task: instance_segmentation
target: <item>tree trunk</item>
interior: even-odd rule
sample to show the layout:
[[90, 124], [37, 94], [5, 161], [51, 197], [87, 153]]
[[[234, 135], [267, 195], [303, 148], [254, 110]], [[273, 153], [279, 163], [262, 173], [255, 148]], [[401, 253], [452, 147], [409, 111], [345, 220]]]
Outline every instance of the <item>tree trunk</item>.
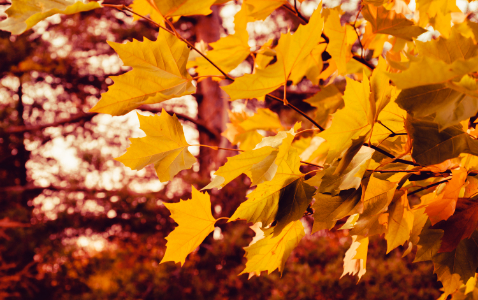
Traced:
[[[215, 129], [219, 132], [224, 132], [228, 118], [227, 112], [228, 104], [224, 93], [220, 88], [219, 83], [207, 78], [199, 83], [197, 96], [198, 108], [198, 119], [202, 120], [208, 126]], [[216, 6], [212, 6], [213, 13], [207, 16], [201, 16], [197, 18], [198, 22], [196, 27], [196, 37], [198, 42], [202, 40], [208, 43], [216, 42], [220, 37], [220, 30], [221, 26], [219, 16], [219, 8]], [[201, 146], [199, 159], [200, 167], [200, 177], [207, 178], [212, 170], [216, 170], [225, 160], [226, 154], [224, 151], [217, 151]], [[227, 140], [224, 138], [212, 138], [206, 133], [199, 131], [199, 140], [200, 144], [221, 146], [223, 147], [227, 145]]]

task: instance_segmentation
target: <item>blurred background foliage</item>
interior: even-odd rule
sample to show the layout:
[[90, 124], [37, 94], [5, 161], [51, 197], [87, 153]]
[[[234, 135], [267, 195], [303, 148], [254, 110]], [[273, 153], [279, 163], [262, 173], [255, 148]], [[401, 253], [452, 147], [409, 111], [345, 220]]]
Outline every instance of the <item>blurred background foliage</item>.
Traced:
[[[231, 153], [218, 153], [207, 149], [196, 152], [200, 161], [193, 169], [182, 171], [172, 182], [160, 184], [153, 169], [148, 167], [138, 172], [129, 170], [112, 159], [124, 153], [130, 136], [141, 136], [135, 114], [113, 117], [87, 113], [112, 81], [107, 77], [127, 71], [105, 40], [120, 42], [146, 37], [154, 40], [158, 30], [144, 21], [134, 22], [131, 16], [113, 9], [106, 8], [70, 16], [53, 16], [18, 37], [0, 30], [0, 299], [436, 299], [441, 294], [432, 266], [426, 263], [412, 264], [412, 255], [402, 258], [401, 249], [385, 255], [386, 246], [382, 240], [371, 240], [366, 274], [358, 284], [356, 278], [347, 276], [341, 279], [343, 257], [352, 240], [345, 232], [319, 232], [304, 239], [290, 257], [282, 278], [278, 272], [258, 277], [237, 276], [244, 267], [243, 249], [255, 234], [245, 223], [230, 224], [222, 223], [188, 259], [183, 267], [169, 263], [158, 265], [165, 251], [165, 237], [175, 226], [162, 202], [175, 202], [189, 197], [191, 184], [200, 187], [208, 184], [210, 172], [220, 166]], [[141, 108], [140, 113], [158, 113], [162, 108], [178, 114], [189, 140], [231, 146], [226, 139], [216, 133], [225, 130], [227, 109], [245, 110], [250, 113], [259, 107], [266, 107], [277, 113], [286, 126], [302, 120], [286, 107], [271, 102], [241, 101], [227, 103], [215, 82], [205, 80], [199, 84], [198, 94]], [[211, 16], [182, 18], [175, 24], [181, 34], [194, 43], [202, 39], [211, 42], [231, 30], [233, 15], [240, 5], [234, 2], [216, 8]], [[248, 177], [240, 177], [220, 191], [211, 191], [215, 217], [228, 216], [244, 200], [249, 184]], [[279, 9], [265, 21], [251, 26], [251, 44], [259, 46], [269, 39], [299, 25], [286, 10]], [[288, 93], [291, 103], [306, 111], [313, 109], [304, 100], [317, 92], [305, 84]], [[350, 7], [349, 17], [355, 16], [358, 1], [342, 1]], [[238, 70], [250, 68], [253, 62], [250, 57]], [[0, 0], [0, 10], [6, 9], [11, 2]], [[222, 110], [211, 119], [211, 107]]]

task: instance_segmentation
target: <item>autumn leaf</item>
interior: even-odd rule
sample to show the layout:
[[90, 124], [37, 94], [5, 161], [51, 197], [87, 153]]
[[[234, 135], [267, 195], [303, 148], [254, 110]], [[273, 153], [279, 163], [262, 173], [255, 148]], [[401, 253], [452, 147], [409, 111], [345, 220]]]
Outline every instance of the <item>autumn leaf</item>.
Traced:
[[478, 266], [478, 256], [475, 254], [478, 253], [478, 231], [474, 231], [470, 238], [462, 240], [458, 245], [454, 251], [436, 254], [432, 259], [434, 266], [434, 273], [436, 273], [439, 281], [443, 284], [445, 297], [458, 289], [462, 283], [466, 283], [468, 279], [475, 276], [475, 272]]
[[368, 250], [369, 238], [360, 236], [354, 235], [352, 244], [345, 254], [344, 261], [344, 269], [343, 273], [341, 277], [347, 274], [354, 275], [358, 275], [359, 281], [366, 272], [366, 263]]
[[230, 220], [243, 219], [253, 223], [260, 222], [266, 226], [277, 220], [277, 225], [273, 226], [275, 235], [279, 234], [290, 222], [300, 219], [311, 201], [316, 189], [304, 182], [304, 177], [299, 170], [300, 162], [295, 149], [291, 149], [284, 164], [288, 167], [288, 173], [281, 169], [272, 180], [264, 182], [258, 185], [256, 189], [248, 195], [248, 200], [242, 203], [234, 213]]
[[135, 41], [124, 44], [108, 43], [113, 47], [125, 64], [134, 69], [120, 76], [112, 76], [114, 83], [90, 111], [95, 112], [107, 113], [113, 115], [122, 115], [144, 104], [158, 103], [173, 98], [194, 93], [196, 89], [192, 83], [192, 79], [187, 72], [186, 67], [189, 51], [186, 44], [164, 30], [160, 30], [156, 41], [151, 41], [145, 38], [143, 42]]
[[265, 271], [269, 274], [277, 269], [282, 274], [285, 264], [293, 249], [298, 245], [300, 241], [305, 235], [304, 228], [300, 220], [298, 220], [288, 224], [278, 235], [274, 235], [274, 228], [264, 229], [264, 238], [244, 248], [246, 252], [245, 256], [247, 260], [245, 269], [239, 274]]
[[177, 203], [163, 203], [171, 213], [171, 217], [178, 225], [166, 238], [167, 242], [165, 255], [160, 263], [171, 261], [184, 265], [187, 256], [199, 246], [202, 242], [214, 229], [214, 225], [216, 221], [212, 215], [211, 210], [211, 204], [209, 195], [201, 193], [192, 186], [192, 198], [186, 201], [182, 200]]
[[473, 233], [478, 227], [478, 202], [462, 198], [457, 201], [457, 210], [451, 217], [436, 224], [431, 228], [436, 229], [440, 229], [444, 231], [440, 248], [437, 253], [446, 252], [452, 252], [464, 238], [470, 238]]
[[404, 244], [408, 240], [410, 239], [410, 235], [412, 231], [414, 223], [414, 214], [410, 209], [408, 200], [406, 192], [399, 199], [392, 204], [389, 213], [388, 228], [384, 238], [387, 240], [387, 254], [392, 250]]
[[275, 50], [277, 53], [277, 62], [268, 66], [264, 69], [257, 69], [255, 74], [247, 74], [237, 79], [231, 84], [222, 88], [231, 98], [231, 100], [253, 98], [260, 98], [270, 92], [285, 84], [289, 78], [293, 69], [295, 68], [309, 55], [321, 38], [319, 33], [323, 30], [323, 19], [318, 9], [312, 16], [307, 25], [300, 25], [297, 31], [293, 34], [289, 33], [281, 35], [277, 46]]
[[478, 99], [466, 95], [449, 87], [444, 84], [437, 84], [435, 85], [427, 85], [403, 90], [399, 95], [396, 101], [398, 105], [409, 113], [415, 118], [426, 117], [432, 115], [434, 116], [433, 121], [438, 124], [440, 130], [450, 126], [458, 124], [461, 121], [475, 115], [478, 110]]
[[434, 193], [426, 195], [421, 199], [427, 201], [421, 205], [426, 207], [425, 213], [428, 215], [432, 225], [434, 225], [440, 221], [446, 220], [454, 214], [460, 191], [464, 184], [467, 176], [467, 172], [465, 168], [461, 168], [456, 170], [452, 170], [452, 179], [447, 183], [445, 188], [441, 194], [436, 197]]
[[361, 200], [362, 190], [360, 189], [348, 189], [350, 190], [341, 191], [338, 195], [334, 196], [328, 194], [318, 193], [314, 196], [315, 201], [312, 207], [315, 211], [313, 215], [314, 219], [314, 225], [313, 223], [312, 233], [325, 229], [330, 229], [335, 225], [336, 221], [341, 219], [352, 213]]
[[331, 114], [335, 113], [338, 109], [343, 108], [344, 104], [343, 96], [336, 86], [333, 83], [324, 87], [318, 92], [311, 97], [305, 100], [304, 101], [317, 108], [315, 112], [315, 119], [318, 123], [324, 127], [327, 127], [327, 123]]
[[425, 166], [430, 165], [438, 164], [448, 159], [457, 157], [462, 153], [466, 153], [478, 155], [478, 141], [470, 137], [468, 133], [464, 132], [461, 125], [456, 125], [448, 127], [440, 131], [438, 124], [428, 120], [420, 120], [409, 117], [405, 123], [408, 132], [412, 140], [412, 157], [417, 163]]
[[375, 103], [372, 103], [370, 97], [370, 87], [369, 80], [365, 77], [363, 81], [358, 82], [346, 77], [347, 84], [344, 96], [345, 107], [336, 112], [331, 127], [318, 135], [327, 141], [328, 149], [327, 162], [330, 162], [337, 158], [341, 153], [352, 145], [352, 139], [367, 135], [370, 131], [374, 122]]
[[143, 116], [139, 114], [140, 128], [146, 133], [146, 137], [140, 138], [130, 138], [132, 143], [126, 153], [116, 159], [132, 169], [138, 170], [143, 168], [149, 164], [154, 164], [156, 172], [160, 181], [165, 182], [170, 180], [178, 173], [182, 170], [190, 168], [196, 161], [195, 157], [188, 151], [188, 144], [185, 139], [182, 127], [175, 115], [171, 116], [164, 109], [160, 115], [150, 116]]
[[256, 20], [263, 20], [271, 14], [275, 10], [281, 6], [289, 4], [287, 0], [244, 0], [244, 5], [246, 6], [248, 15]]
[[[217, 65], [222, 70], [227, 73], [231, 71], [235, 68], [250, 55], [250, 48], [248, 44], [249, 37], [246, 26], [248, 21], [244, 7], [235, 16], [235, 33], [224, 37], [209, 45], [214, 49], [207, 52], [207, 57]], [[213, 65], [203, 57], [199, 56], [195, 61], [195, 65], [197, 66], [196, 71], [199, 76], [209, 76], [213, 75], [222, 76], [224, 75]], [[192, 65], [188, 65], [189, 68]]]
[[341, 26], [339, 13], [336, 9], [327, 10], [327, 15], [324, 27], [324, 33], [329, 39], [329, 43], [326, 51], [331, 55], [338, 69], [339, 74], [343, 75], [347, 73], [347, 63], [352, 57], [351, 48], [357, 38], [355, 31], [350, 25]]
[[398, 14], [393, 10], [388, 11], [382, 6], [378, 7], [372, 5], [368, 5], [363, 8], [362, 13], [365, 19], [371, 23], [373, 29], [373, 33], [378, 34], [388, 34], [407, 40], [412, 41], [412, 39], [417, 37], [427, 30], [415, 25], [413, 21], [409, 20], [402, 14]]
[[249, 176], [252, 181], [252, 185], [256, 185], [265, 181], [271, 180], [275, 175], [283, 160], [288, 157], [288, 153], [295, 135], [294, 129], [288, 132], [283, 131], [279, 132], [276, 136], [263, 138], [261, 142], [257, 145], [255, 149], [241, 153], [233, 157], [229, 158], [225, 165], [221, 167], [214, 173], [215, 177], [210, 184], [203, 188], [204, 189], [223, 187], [231, 181], [243, 173]]
[[157, 11], [165, 18], [176, 16], [204, 15], [208, 15], [213, 12], [210, 9], [211, 5], [213, 5], [216, 0], [205, 0], [201, 1], [189, 0], [147, 0], [152, 7]]
[[18, 35], [31, 28], [39, 22], [55, 14], [65, 14], [69, 15], [102, 7], [100, 3], [92, 1], [93, 2], [86, 3], [81, 0], [38, 0], [34, 1], [26, 0], [13, 0], [11, 5], [5, 12], [9, 18], [0, 22], [0, 30], [10, 31], [14, 35]]

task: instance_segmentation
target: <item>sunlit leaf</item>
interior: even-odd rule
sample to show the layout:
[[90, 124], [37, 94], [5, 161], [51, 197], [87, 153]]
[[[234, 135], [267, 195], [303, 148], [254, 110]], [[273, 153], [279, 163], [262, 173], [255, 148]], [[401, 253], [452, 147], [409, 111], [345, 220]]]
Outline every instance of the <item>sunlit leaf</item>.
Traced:
[[167, 239], [166, 252], [160, 263], [169, 261], [178, 262], [183, 266], [187, 256], [197, 248], [202, 242], [214, 229], [214, 225], [216, 221], [212, 215], [210, 198], [208, 194], [203, 194], [196, 190], [193, 185], [192, 190], [192, 198], [186, 201], [182, 200], [177, 203], [163, 203], [171, 213], [171, 218], [179, 225], [165, 238]]
[[150, 164], [154, 164], [157, 175], [161, 182], [165, 182], [170, 180], [178, 173], [182, 170], [190, 168], [196, 161], [195, 157], [188, 151], [188, 144], [185, 139], [182, 127], [175, 115], [171, 116], [163, 110], [160, 115], [150, 116], [143, 116], [139, 114], [140, 128], [146, 133], [146, 137], [140, 138], [131, 138], [131, 144], [126, 153], [116, 159], [132, 169], [139, 170]]
[[101, 7], [101, 4], [97, 2], [85, 2], [81, 0], [38, 0], [34, 1], [28, 0], [13, 0], [11, 5], [5, 12], [8, 16], [8, 18], [0, 22], [0, 30], [8, 31], [15, 35], [20, 34], [29, 29], [39, 22], [55, 14], [73, 14], [94, 9]]

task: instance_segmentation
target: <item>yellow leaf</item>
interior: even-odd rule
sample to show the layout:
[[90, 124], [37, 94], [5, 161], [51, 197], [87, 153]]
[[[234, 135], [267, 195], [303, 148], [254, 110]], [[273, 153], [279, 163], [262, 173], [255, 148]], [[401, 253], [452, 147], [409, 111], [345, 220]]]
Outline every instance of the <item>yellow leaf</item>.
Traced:
[[300, 173], [299, 169], [300, 163], [296, 150], [293, 148], [289, 150], [288, 156], [282, 165], [282, 170], [279, 170], [272, 180], [264, 182], [258, 185], [256, 189], [248, 195], [248, 200], [242, 203], [234, 213], [230, 220], [243, 219], [253, 223], [260, 222], [266, 226], [277, 220], [277, 225], [274, 226], [275, 234], [277, 234], [283, 230], [286, 225], [293, 221], [300, 219], [311, 201], [316, 189], [304, 182], [304, 175]]
[[[327, 47], [327, 51], [332, 57], [337, 66], [340, 75], [345, 75], [347, 72], [347, 68], [346, 64], [352, 57], [351, 49], [353, 44], [356, 39], [356, 35], [352, 27], [352, 31], [346, 29], [351, 25], [347, 25], [344, 27], [341, 26], [339, 12], [336, 10], [330, 10], [324, 26], [324, 31], [325, 35], [329, 38], [329, 42]], [[352, 43], [350, 41], [353, 39]]]
[[167, 237], [166, 253], [160, 263], [171, 261], [184, 265], [187, 256], [199, 246], [202, 242], [214, 229], [214, 225], [216, 221], [212, 215], [210, 198], [207, 193], [203, 194], [198, 191], [192, 185], [192, 195], [191, 199], [186, 201], [182, 200], [177, 203], [164, 203], [171, 213], [171, 217], [178, 225]]
[[344, 258], [344, 269], [343, 273], [341, 277], [347, 274], [354, 275], [358, 274], [359, 281], [366, 272], [366, 263], [368, 248], [369, 241], [368, 237], [361, 237], [356, 235], [352, 237], [353, 239], [352, 245], [350, 247], [347, 251]]
[[107, 113], [113, 115], [122, 115], [141, 105], [157, 103], [173, 98], [194, 93], [197, 88], [191, 83], [192, 79], [185, 68], [188, 58], [189, 50], [185, 44], [164, 30], [160, 30], [156, 41], [150, 41], [145, 38], [143, 42], [135, 41], [125, 44], [109, 43], [115, 50], [126, 65], [134, 68], [127, 73], [119, 76], [110, 77], [115, 82], [90, 111], [94, 112]]
[[337, 87], [333, 84], [329, 84], [329, 85], [322, 87], [320, 91], [311, 97], [305, 100], [304, 101], [317, 108], [315, 114], [315, 120], [325, 128], [330, 118], [330, 115], [334, 113], [339, 108], [343, 108], [344, 104], [343, 96]]
[[264, 238], [244, 248], [246, 252], [245, 256], [247, 260], [245, 269], [239, 274], [266, 271], [270, 274], [277, 269], [282, 274], [286, 262], [292, 251], [299, 243], [301, 239], [305, 236], [304, 228], [300, 220], [296, 221], [291, 223], [284, 228], [280, 234], [274, 236], [273, 228], [267, 229], [264, 232]]
[[188, 151], [188, 144], [185, 139], [182, 127], [175, 115], [171, 116], [164, 109], [160, 115], [150, 116], [143, 116], [138, 114], [141, 129], [146, 133], [146, 137], [140, 138], [130, 138], [132, 143], [126, 153], [116, 159], [132, 169], [137, 170], [144, 168], [147, 164], [154, 164], [156, 172], [160, 181], [165, 182], [170, 180], [178, 173], [182, 170], [190, 168], [196, 161], [195, 157]]
[[478, 56], [465, 60], [457, 60], [450, 64], [432, 57], [425, 56], [418, 60], [411, 62], [408, 69], [399, 73], [386, 73], [387, 76], [392, 79], [396, 86], [401, 89], [405, 89], [424, 85], [428, 85], [441, 83], [445, 83], [450, 80], [456, 80], [469, 73], [478, 71]]
[[392, 205], [390, 209], [389, 217], [388, 222], [388, 229], [385, 235], [385, 239], [387, 240], [387, 254], [392, 250], [399, 246], [403, 245], [406, 241], [410, 239], [410, 235], [412, 231], [414, 222], [414, 213], [410, 209], [408, 200], [406, 192], [400, 197], [399, 201], [395, 201]]
[[374, 34], [387, 34], [391, 35], [407, 40], [412, 41], [412, 39], [417, 37], [427, 31], [419, 26], [414, 25], [413, 21], [408, 20], [403, 14], [397, 14], [394, 10], [387, 11], [383, 6], [377, 7], [372, 5], [368, 5], [363, 8], [362, 12], [365, 19], [371, 23]]
[[280, 131], [276, 136], [263, 138], [254, 150], [243, 152], [233, 157], [229, 157], [225, 165], [219, 168], [214, 174], [216, 176], [204, 189], [223, 187], [231, 181], [243, 173], [250, 177], [252, 181], [252, 185], [256, 185], [265, 181], [272, 180], [283, 160], [288, 157], [288, 152], [291, 147], [292, 142], [295, 135], [293, 128], [290, 132]]
[[329, 148], [327, 157], [327, 161], [330, 162], [337, 158], [344, 150], [350, 147], [352, 143], [352, 139], [367, 135], [370, 131], [374, 122], [375, 103], [372, 103], [370, 97], [370, 85], [367, 77], [360, 83], [353, 80], [347, 77], [347, 84], [344, 96], [345, 107], [337, 111], [333, 118], [332, 126], [319, 134], [319, 136], [325, 139]]
[[437, 40], [433, 40], [426, 42], [416, 41], [417, 48], [420, 55], [431, 57], [443, 61], [448, 64], [450, 64], [459, 59], [466, 60], [474, 57], [478, 55], [478, 45], [475, 45], [472, 39], [464, 37], [458, 30], [453, 27], [450, 38], [446, 39], [440, 36]]
[[[209, 45], [214, 49], [207, 52], [207, 57], [223, 70], [223, 71], [227, 73], [231, 71], [235, 68], [250, 55], [250, 48], [248, 44], [249, 36], [246, 27], [248, 21], [243, 7], [235, 16], [235, 33], [232, 35], [228, 35]], [[196, 59], [197, 68], [195, 69], [199, 76], [208, 76], [213, 75], [222, 76], [222, 74], [219, 70], [203, 57], [201, 56]]]
[[215, 0], [203, 0], [199, 1], [195, 0], [147, 0], [162, 16], [166, 18], [176, 16], [204, 15], [208, 15], [212, 12], [209, 7], [214, 4]]
[[263, 20], [269, 16], [273, 11], [283, 5], [289, 4], [287, 0], [244, 0], [244, 4], [246, 5], [247, 9], [248, 15], [252, 17], [256, 20]]
[[[137, 13], [143, 16], [147, 16], [149, 15], [152, 20], [162, 25], [162, 26], [166, 26], [165, 25], [164, 17], [147, 1], [149, 0], [134, 0], [134, 1], [131, 6], [132, 9]], [[136, 21], [142, 19], [142, 18], [134, 14], [133, 15], [133, 19]]]
[[275, 49], [277, 53], [277, 63], [268, 66], [264, 69], [257, 69], [255, 74], [247, 74], [237, 79], [231, 84], [222, 88], [231, 98], [231, 100], [253, 98], [259, 98], [285, 84], [289, 78], [294, 67], [300, 67], [299, 64], [309, 55], [321, 38], [319, 33], [323, 30], [323, 20], [320, 13], [320, 10], [316, 10], [310, 19], [308, 25], [300, 25], [297, 31], [293, 34], [282, 34], [279, 40], [278, 45]]
[[467, 171], [463, 168], [452, 170], [452, 179], [447, 183], [445, 188], [442, 193], [435, 198], [426, 197], [427, 202], [422, 204], [426, 206], [425, 212], [428, 215], [432, 225], [438, 223], [439, 221], [446, 220], [454, 214], [460, 191], [464, 184], [467, 176]]
[[38, 0], [34, 1], [28, 0], [13, 0], [11, 6], [5, 11], [9, 18], [0, 22], [0, 30], [10, 31], [14, 35], [18, 35], [31, 28], [39, 22], [55, 14], [73, 14], [94, 9], [101, 7], [101, 4], [97, 2], [93, 2], [85, 3], [80, 0]]

